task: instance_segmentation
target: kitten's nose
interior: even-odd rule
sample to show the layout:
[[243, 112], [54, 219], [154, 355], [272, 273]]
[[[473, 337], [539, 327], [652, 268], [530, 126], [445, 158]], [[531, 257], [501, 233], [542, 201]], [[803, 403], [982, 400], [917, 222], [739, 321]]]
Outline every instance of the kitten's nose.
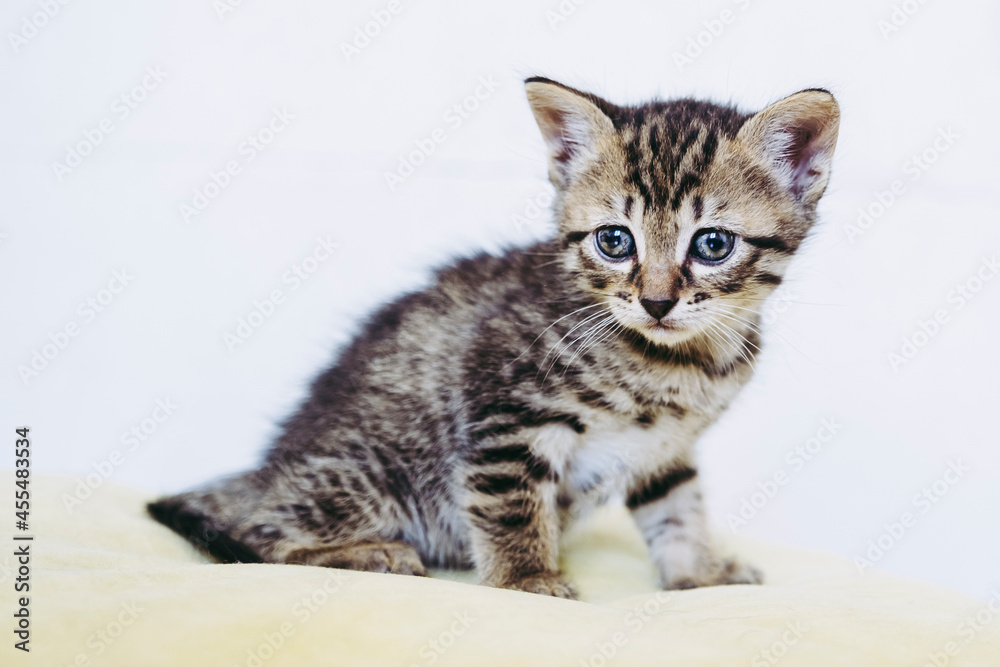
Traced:
[[659, 320], [665, 316], [673, 307], [677, 302], [677, 300], [660, 300], [640, 299], [640, 302], [643, 307], [654, 319]]

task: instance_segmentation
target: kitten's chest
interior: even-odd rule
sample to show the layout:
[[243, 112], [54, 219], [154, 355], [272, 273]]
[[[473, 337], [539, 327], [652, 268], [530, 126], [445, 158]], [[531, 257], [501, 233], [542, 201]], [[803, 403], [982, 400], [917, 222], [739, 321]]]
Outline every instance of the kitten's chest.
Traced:
[[602, 409], [588, 406], [567, 397], [575, 406], [565, 406], [582, 415], [586, 430], [580, 433], [556, 426], [538, 443], [560, 473], [562, 493], [577, 502], [584, 500], [602, 502], [613, 497], [626, 494], [635, 481], [644, 479], [674, 464], [693, 465], [693, 448], [699, 436], [725, 409], [746, 380], [741, 377], [712, 378], [681, 369], [663, 377], [647, 377], [645, 382], [620, 380], [604, 387]]
[[682, 420], [662, 411], [652, 423], [641, 422], [633, 418], [611, 417], [590, 420], [585, 431], [581, 434], [557, 424], [540, 431], [536, 446], [554, 466], [559, 475], [561, 494], [577, 504], [586, 499], [594, 503], [600, 503], [614, 497], [626, 495], [635, 480], [642, 479], [675, 462], [691, 463], [693, 445], [705, 423], [703, 418], [691, 417]]
[[566, 485], [578, 494], [586, 494], [598, 491], [601, 496], [624, 494], [631, 481], [676, 460], [689, 458], [692, 445], [697, 435], [685, 432], [675, 424], [664, 420], [651, 426], [628, 425], [621, 423], [604, 425], [592, 428], [582, 436], [567, 461], [565, 472]]

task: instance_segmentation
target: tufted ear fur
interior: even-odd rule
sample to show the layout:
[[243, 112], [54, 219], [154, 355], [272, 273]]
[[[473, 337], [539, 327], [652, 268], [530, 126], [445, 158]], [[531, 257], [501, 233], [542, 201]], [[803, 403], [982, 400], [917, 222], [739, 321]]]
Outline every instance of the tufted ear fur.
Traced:
[[823, 193], [828, 182], [832, 159], [838, 136], [840, 115], [838, 103], [828, 91], [820, 89], [809, 89], [793, 94], [771, 105], [748, 120], [739, 131], [737, 138], [772, 165], [774, 172], [796, 199], [807, 205], [814, 205]]
[[614, 134], [615, 129], [611, 120], [601, 107], [610, 108], [611, 104], [593, 96], [541, 77], [535, 77], [525, 80], [526, 95], [549, 151], [550, 161], [550, 177], [557, 188], [564, 187], [596, 157], [602, 138]]

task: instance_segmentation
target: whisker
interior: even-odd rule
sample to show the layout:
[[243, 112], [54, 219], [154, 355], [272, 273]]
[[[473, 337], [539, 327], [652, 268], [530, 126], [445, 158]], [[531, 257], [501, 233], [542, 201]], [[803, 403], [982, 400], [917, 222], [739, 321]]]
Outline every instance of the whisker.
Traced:
[[[549, 351], [543, 359], [544, 362], [553, 349], [557, 347], [560, 343], [571, 335], [575, 331], [581, 327], [597, 318], [605, 316], [610, 313], [610, 309], [606, 309], [607, 312], [602, 311], [595, 314], [591, 314], [580, 322], [575, 325], [566, 332]], [[600, 306], [605, 304], [596, 304]]]
[[[780, 339], [805, 358], [810, 358], [804, 353], [786, 337], [774, 328], [770, 328], [766, 332], [762, 331], [759, 327], [748, 322], [746, 322], [747, 325], [752, 326], [757, 333], [762, 337], [766, 335], [774, 335], [780, 338]], [[706, 309], [707, 311], [735, 318], [737, 317], [736, 314], [723, 312], [718, 309]], [[759, 347], [757, 349], [761, 351]]]
[[[549, 371], [564, 353], [572, 344], [567, 345], [559, 349], [563, 341], [567, 339], [576, 330], [590, 322], [598, 318], [607, 317], [610, 312], [609, 307], [604, 310], [589, 316], [571, 328], [554, 344], [548, 350], [540, 363], [538, 372], [540, 372], [542, 367], [546, 365], [550, 355], [556, 352], [549, 367]], [[547, 369], [546, 376], [549, 373]]]
[[584, 354], [588, 351], [612, 338], [622, 332], [625, 328], [616, 320], [607, 332], [580, 352]]
[[[729, 318], [744, 325], [748, 326], [759, 335], [762, 335], [759, 329], [756, 325], [733, 314], [720, 310], [705, 309], [709, 312]], [[728, 325], [725, 325], [739, 335], [747, 344], [751, 345], [759, 351], [762, 351], [758, 346], [744, 336]]]
[[771, 297], [750, 297], [741, 295], [739, 298], [743, 300], [752, 301], [764, 301], [773, 300], [777, 301], [779, 300], [788, 303], [800, 305], [822, 306], [835, 307], [847, 307], [848, 304], [825, 303], [807, 302], [785, 299], [779, 297], [774, 299]]
[[606, 326], [603, 333], [594, 336], [586, 346], [581, 346], [580, 351], [581, 355], [612, 337], [624, 329], [623, 325], [615, 319], [610, 324], [610, 326]]
[[539, 264], [533, 265], [536, 268], [540, 268], [550, 266], [562, 262], [561, 258], [560, 259], [553, 260]]
[[[712, 344], [719, 348], [725, 348], [726, 345], [717, 335], [712, 328], [703, 330], [704, 335], [708, 337]], [[711, 326], [711, 323], [708, 324]]]
[[[731, 312], [727, 308], [734, 307], [727, 304], [723, 306], [706, 306], [705, 308], [706, 312], [717, 313], [721, 313], [741, 322], [758, 333], [762, 332], [758, 323], [743, 315]], [[756, 312], [751, 310], [751, 312], [757, 313]]]
[[599, 303], [595, 303], [577, 309], [557, 319], [544, 329], [539, 334], [517, 357], [507, 364], [508, 366], [515, 362], [523, 356], [544, 334], [561, 321], [585, 310], [599, 306], [604, 304]]
[[[542, 380], [542, 384], [544, 384], [550, 371], [564, 354], [580, 341], [587, 340], [614, 320], [614, 315], [601, 313], [598, 315], [604, 315], [604, 319], [599, 320], [593, 324], [582, 334], [566, 345], [553, 357], [552, 361], [548, 366], [546, 373]], [[576, 357], [575, 353], [566, 366], [567, 370]], [[565, 374], [565, 369], [562, 374]]]
[[613, 315], [607, 320], [602, 320], [598, 326], [591, 329], [592, 334], [589, 331], [588, 339], [582, 343], [566, 365], [562, 375], [563, 376], [576, 359], [584, 354], [595, 345], [606, 339], [608, 331], [613, 331], [617, 323]]
[[725, 302], [721, 302], [717, 305], [727, 308], [734, 308], [754, 313], [760, 315], [760, 309], [748, 308]]
[[737, 353], [755, 370], [755, 365], [748, 355], [748, 351], [745, 345], [750, 342], [729, 326], [721, 322], [717, 322], [709, 321], [708, 324], [729, 342], [729, 347], [734, 348]]
[[[819, 363], [807, 355], [800, 349], [795, 344], [779, 331], [775, 328], [768, 328], [765, 333], [758, 327], [754, 328], [761, 337], [773, 335], [777, 337], [805, 359], [817, 364]], [[736, 315], [732, 313], [718, 313], [731, 317], [736, 317]], [[788, 364], [788, 360], [782, 351], [782, 356]], [[758, 351], [762, 351], [759, 347]]]

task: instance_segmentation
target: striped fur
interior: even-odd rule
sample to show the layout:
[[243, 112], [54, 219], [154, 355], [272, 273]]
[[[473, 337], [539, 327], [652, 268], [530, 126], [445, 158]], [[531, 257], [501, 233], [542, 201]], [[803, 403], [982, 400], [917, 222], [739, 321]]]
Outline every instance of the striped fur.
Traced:
[[[427, 567], [476, 567], [486, 584], [564, 597], [576, 595], [558, 571], [558, 540], [565, 521], [593, 505], [615, 499], [626, 503], [646, 539], [667, 588], [761, 581], [756, 570], [717, 555], [708, 537], [692, 445], [748, 381], [759, 342], [760, 308], [814, 222], [816, 204], [826, 186], [839, 120], [836, 102], [825, 90], [801, 91], [754, 115], [693, 99], [622, 108], [544, 78], [526, 81], [528, 98], [550, 153], [550, 177], [557, 189], [555, 238], [534, 246], [466, 259], [440, 271], [430, 289], [403, 297], [377, 311], [335, 363], [315, 380], [309, 398], [290, 419], [259, 470], [151, 504], [151, 514], [222, 560], [294, 563], [422, 575]], [[735, 238], [732, 254], [719, 264], [700, 260], [689, 251], [697, 230], [723, 228]], [[634, 239], [635, 255], [613, 261], [599, 252], [595, 233], [608, 225], [628, 230]]]

